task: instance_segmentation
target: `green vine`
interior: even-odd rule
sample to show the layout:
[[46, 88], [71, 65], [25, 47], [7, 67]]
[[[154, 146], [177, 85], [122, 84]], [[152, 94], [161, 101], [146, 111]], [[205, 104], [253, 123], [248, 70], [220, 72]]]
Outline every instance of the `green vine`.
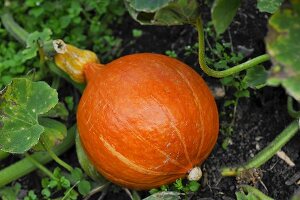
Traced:
[[274, 199], [266, 195], [256, 188], [248, 185], [242, 185], [240, 186], [243, 191], [247, 193], [251, 193], [253, 194], [261, 200], [274, 200]]
[[294, 118], [300, 118], [300, 111], [296, 111], [293, 107], [293, 100], [291, 96], [288, 96], [287, 105], [287, 109], [290, 116]]
[[239, 167], [230, 168], [230, 167], [223, 168], [221, 171], [222, 176], [236, 176], [242, 171], [246, 169], [257, 168], [258, 168], [264, 164], [274, 155], [298, 132], [299, 128], [299, 124], [298, 120], [295, 120], [287, 126], [271, 143], [256, 155], [243, 166]]
[[237, 73], [250, 68], [256, 66], [261, 63], [268, 61], [271, 57], [267, 54], [262, 55], [247, 61], [243, 63], [230, 68], [222, 71], [218, 71], [213, 69], [208, 66], [207, 65], [205, 61], [205, 40], [203, 26], [202, 19], [199, 17], [196, 22], [196, 28], [198, 32], [198, 39], [199, 43], [198, 56], [200, 66], [203, 71], [208, 75], [217, 78], [223, 78]]

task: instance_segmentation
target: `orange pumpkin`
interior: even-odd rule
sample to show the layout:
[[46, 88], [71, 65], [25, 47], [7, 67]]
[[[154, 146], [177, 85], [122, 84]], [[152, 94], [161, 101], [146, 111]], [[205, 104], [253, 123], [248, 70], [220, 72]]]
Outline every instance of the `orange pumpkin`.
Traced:
[[134, 189], [149, 189], [173, 182], [177, 179], [186, 176], [195, 166], [199, 166], [209, 155], [217, 140], [219, 125], [217, 108], [215, 101], [203, 79], [189, 67], [180, 61], [163, 55], [148, 53], [143, 53], [125, 56], [105, 65], [89, 63], [84, 66], [84, 73], [87, 80], [87, 84], [80, 101], [77, 113], [77, 124], [82, 144], [88, 156], [98, 171], [108, 179], [117, 184]]

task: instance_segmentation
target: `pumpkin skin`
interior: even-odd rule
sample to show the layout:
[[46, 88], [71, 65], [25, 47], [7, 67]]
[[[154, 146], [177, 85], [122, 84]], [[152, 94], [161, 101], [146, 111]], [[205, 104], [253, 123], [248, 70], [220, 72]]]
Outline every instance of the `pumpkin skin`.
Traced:
[[90, 63], [84, 67], [87, 80], [87, 86], [82, 95], [77, 112], [77, 124], [82, 144], [88, 156], [98, 171], [111, 181], [122, 186], [138, 190], [149, 189], [173, 182], [177, 179], [185, 176], [193, 167], [198, 166], [208, 157], [216, 142], [219, 128], [218, 113], [215, 101], [209, 89], [202, 78], [187, 65], [175, 59], [163, 55], [148, 53], [141, 53], [121, 57], [106, 65]]

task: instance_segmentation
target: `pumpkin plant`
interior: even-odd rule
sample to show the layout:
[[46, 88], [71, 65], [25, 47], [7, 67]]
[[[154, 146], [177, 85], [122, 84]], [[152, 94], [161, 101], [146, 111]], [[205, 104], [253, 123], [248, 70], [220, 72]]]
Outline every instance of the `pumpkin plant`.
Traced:
[[[199, 166], [210, 153], [217, 139], [219, 126], [217, 108], [213, 97], [203, 79], [186, 65], [175, 59], [162, 55], [146, 53], [122, 57], [106, 65], [98, 64], [99, 60], [93, 52], [79, 49], [71, 45], [64, 44], [61, 40], [49, 41], [41, 41], [37, 40], [40, 53], [43, 59], [55, 52], [55, 62], [59, 68], [67, 73], [75, 81], [80, 83], [87, 82], [87, 84], [80, 101], [77, 113], [77, 123], [82, 145], [90, 159], [98, 171], [113, 182], [133, 189], [149, 189], [173, 182], [177, 179], [186, 176], [191, 180], [200, 180], [202, 173]], [[2, 17], [7, 28], [14, 27], [16, 37], [27, 35], [12, 19], [8, 14]], [[62, 163], [70, 172], [72, 169]], [[120, 85], [122, 79], [127, 81]], [[4, 127], [9, 126], [4, 122]], [[178, 96], [182, 98], [176, 100]], [[103, 112], [103, 116], [98, 114]]]

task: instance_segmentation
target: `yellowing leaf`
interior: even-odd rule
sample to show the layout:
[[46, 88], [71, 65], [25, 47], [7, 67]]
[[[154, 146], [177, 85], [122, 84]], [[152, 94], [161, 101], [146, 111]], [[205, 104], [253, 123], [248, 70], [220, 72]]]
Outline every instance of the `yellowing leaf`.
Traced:
[[38, 116], [47, 112], [57, 104], [58, 100], [57, 92], [44, 82], [33, 82], [25, 78], [13, 79], [12, 83], [8, 85], [6, 89], [0, 97], [0, 150], [12, 153], [23, 153], [28, 150], [34, 145], [37, 144], [41, 134], [45, 128], [38, 123]]
[[268, 84], [281, 83], [288, 93], [296, 99], [300, 101], [300, 59], [300, 39], [300, 0], [294, 0], [291, 7], [277, 12], [270, 18], [269, 23], [270, 28], [266, 40], [266, 44], [268, 52], [272, 58], [273, 66], [271, 70], [271, 76], [269, 77]]
[[278, 10], [278, 9], [281, 5], [283, 2], [283, 0], [258, 0], [257, 4], [257, 8], [262, 12], [274, 13], [274, 12]]

